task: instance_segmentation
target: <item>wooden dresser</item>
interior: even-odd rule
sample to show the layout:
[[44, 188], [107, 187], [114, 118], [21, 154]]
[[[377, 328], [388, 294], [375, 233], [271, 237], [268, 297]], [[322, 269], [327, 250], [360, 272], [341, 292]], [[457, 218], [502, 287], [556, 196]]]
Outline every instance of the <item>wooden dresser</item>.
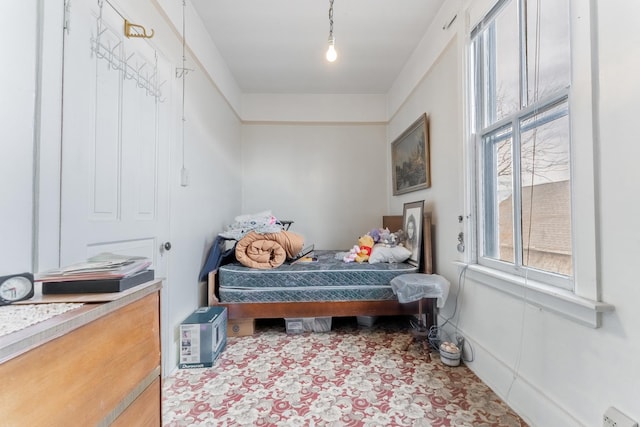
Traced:
[[84, 302], [80, 307], [0, 338], [0, 424], [4, 426], [86, 426], [103, 425], [126, 426], [161, 426], [160, 280], [155, 280], [121, 292], [110, 294], [95, 294], [63, 296], [40, 295], [41, 302]]

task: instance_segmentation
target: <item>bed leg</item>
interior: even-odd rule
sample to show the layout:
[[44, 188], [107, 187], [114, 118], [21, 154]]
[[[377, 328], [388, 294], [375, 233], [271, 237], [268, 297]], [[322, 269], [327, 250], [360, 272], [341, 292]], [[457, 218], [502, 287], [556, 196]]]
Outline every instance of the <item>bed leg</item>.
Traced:
[[216, 283], [217, 269], [208, 274], [207, 289], [207, 302], [208, 306], [218, 305], [220, 302], [216, 295]]

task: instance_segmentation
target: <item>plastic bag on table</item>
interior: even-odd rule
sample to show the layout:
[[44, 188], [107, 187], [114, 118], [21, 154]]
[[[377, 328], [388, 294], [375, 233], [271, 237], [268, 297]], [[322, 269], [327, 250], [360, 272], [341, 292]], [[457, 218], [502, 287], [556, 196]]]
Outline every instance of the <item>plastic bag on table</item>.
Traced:
[[407, 303], [417, 301], [423, 298], [437, 298], [437, 308], [443, 307], [448, 296], [450, 285], [449, 281], [440, 275], [434, 274], [409, 273], [400, 275], [393, 278], [390, 282], [390, 284], [400, 303]]

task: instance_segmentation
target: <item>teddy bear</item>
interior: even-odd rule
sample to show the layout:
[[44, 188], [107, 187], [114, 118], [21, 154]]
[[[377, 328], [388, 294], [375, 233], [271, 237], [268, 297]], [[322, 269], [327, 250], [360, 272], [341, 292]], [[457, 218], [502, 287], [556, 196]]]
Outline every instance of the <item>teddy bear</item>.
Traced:
[[358, 241], [359, 251], [356, 256], [354, 260], [359, 263], [367, 262], [371, 253], [374, 243], [374, 239], [369, 235], [367, 234], [360, 237]]

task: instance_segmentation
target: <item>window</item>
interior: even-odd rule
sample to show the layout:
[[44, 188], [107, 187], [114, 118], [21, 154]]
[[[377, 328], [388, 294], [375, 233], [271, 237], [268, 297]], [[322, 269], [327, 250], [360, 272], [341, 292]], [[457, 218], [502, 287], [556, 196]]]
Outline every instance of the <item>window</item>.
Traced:
[[478, 138], [478, 264], [573, 291], [572, 209], [570, 101], [571, 65], [569, 0], [505, 0], [498, 3], [472, 32], [471, 59], [473, 74], [473, 129]]
[[466, 277], [587, 326], [598, 328], [601, 324], [601, 313], [613, 310], [613, 306], [601, 301], [596, 240], [597, 218], [595, 177], [597, 177], [597, 111], [594, 100], [598, 62], [592, 48], [593, 38], [591, 27], [596, 21], [592, 2], [577, 0], [477, 0], [466, 9], [471, 22], [477, 23], [470, 34], [469, 124], [471, 138], [467, 157], [475, 167], [467, 176], [467, 198], [472, 213], [468, 228], [474, 250], [465, 253]]

